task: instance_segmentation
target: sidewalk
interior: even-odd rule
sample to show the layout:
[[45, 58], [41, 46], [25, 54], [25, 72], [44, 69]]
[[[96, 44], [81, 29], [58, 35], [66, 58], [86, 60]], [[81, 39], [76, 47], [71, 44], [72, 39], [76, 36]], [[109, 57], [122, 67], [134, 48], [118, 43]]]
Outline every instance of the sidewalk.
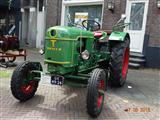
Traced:
[[[14, 68], [4, 69], [6, 68], [0, 68], [0, 72], [4, 72], [6, 73], [0, 80], [0, 120], [57, 120], [61, 119], [66, 120], [80, 119], [78, 120], [87, 119], [91, 119], [86, 111], [86, 88], [69, 88], [65, 86], [62, 87], [58, 86], [53, 86], [49, 84], [45, 83], [45, 80], [41, 81], [35, 97], [27, 102], [23, 103], [18, 102], [12, 95], [10, 89], [10, 78]], [[98, 118], [100, 120], [159, 120], [160, 118], [160, 70], [155, 70], [149, 69], [147, 70], [129, 70], [128, 76], [127, 78], [127, 82], [124, 87], [120, 88], [109, 88], [107, 92], [106, 91], [106, 96], [103, 110], [101, 114]], [[29, 50], [27, 60], [39, 61], [43, 64], [43, 57], [38, 54], [36, 50]], [[17, 61], [18, 63], [23, 59], [18, 57]], [[47, 66], [43, 65], [45, 69], [45, 67]]]

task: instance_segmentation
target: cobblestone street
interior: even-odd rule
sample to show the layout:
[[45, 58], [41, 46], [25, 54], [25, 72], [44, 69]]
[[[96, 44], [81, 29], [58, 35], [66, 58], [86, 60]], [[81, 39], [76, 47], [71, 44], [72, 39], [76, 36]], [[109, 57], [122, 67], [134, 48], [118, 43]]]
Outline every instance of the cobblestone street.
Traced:
[[[67, 120], [80, 119], [78, 120], [87, 119], [91, 119], [86, 111], [86, 88], [70, 88], [66, 86], [53, 86], [45, 82], [44, 78], [40, 83], [38, 89], [34, 98], [26, 102], [21, 103], [14, 98], [11, 93], [10, 88], [10, 81], [11, 75], [14, 69], [15, 68], [0, 68], [0, 71], [6, 72], [9, 76], [0, 77], [0, 120], [57, 120], [62, 119]], [[120, 88], [113, 88], [109, 87], [106, 93], [104, 106], [101, 115], [96, 119], [103, 120], [160, 120], [160, 71], [152, 69], [146, 69], [134, 70], [130, 69], [128, 73], [127, 81], [124, 87]], [[36, 50], [29, 50], [27, 60], [31, 60], [43, 62], [43, 57], [38, 54]], [[16, 63], [22, 61], [22, 58], [16, 60]], [[42, 66], [45, 68], [45, 65]]]

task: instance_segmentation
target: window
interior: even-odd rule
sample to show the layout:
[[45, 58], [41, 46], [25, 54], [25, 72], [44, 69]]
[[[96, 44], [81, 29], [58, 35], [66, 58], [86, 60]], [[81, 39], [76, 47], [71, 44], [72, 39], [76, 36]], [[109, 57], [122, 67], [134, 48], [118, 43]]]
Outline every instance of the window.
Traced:
[[0, 18], [0, 35], [14, 34], [15, 34], [15, 16], [13, 15], [3, 16], [3, 14]]
[[83, 21], [85, 19], [89, 19], [94, 20], [100, 23], [101, 23], [102, 9], [102, 5], [80, 5], [78, 6], [70, 6], [66, 7], [65, 16], [65, 25], [69, 25], [68, 23], [67, 16], [68, 12], [70, 14], [72, 23], [78, 22], [77, 17], [78, 15], [83, 17], [81, 18], [83, 19], [79, 18], [79, 21]]
[[131, 13], [130, 20], [131, 23], [129, 27], [130, 30], [142, 30], [143, 20], [144, 13], [144, 9], [145, 3], [143, 2], [141, 3], [132, 3], [131, 9]]

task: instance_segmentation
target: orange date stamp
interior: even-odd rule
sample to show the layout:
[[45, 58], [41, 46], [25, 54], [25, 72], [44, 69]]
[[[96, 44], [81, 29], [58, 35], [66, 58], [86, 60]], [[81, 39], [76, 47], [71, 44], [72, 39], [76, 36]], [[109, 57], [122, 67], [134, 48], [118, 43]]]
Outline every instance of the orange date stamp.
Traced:
[[133, 108], [128, 108], [123, 111], [130, 112], [151, 112], [151, 108], [149, 107], [137, 107]]

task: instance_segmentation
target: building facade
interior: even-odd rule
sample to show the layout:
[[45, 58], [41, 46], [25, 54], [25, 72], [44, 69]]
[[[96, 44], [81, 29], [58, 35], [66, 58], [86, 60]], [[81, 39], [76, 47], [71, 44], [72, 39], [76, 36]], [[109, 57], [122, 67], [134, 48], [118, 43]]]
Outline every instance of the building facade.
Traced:
[[158, 3], [160, 3], [160, 1], [158, 0], [149, 0], [148, 12], [147, 17], [146, 28], [144, 40], [143, 49], [143, 53], [145, 56], [147, 61], [145, 62], [147, 63], [146, 66], [151, 67], [153, 67], [160, 68], [160, 33], [159, 35], [160, 27], [160, 8], [158, 8], [158, 6], [160, 7]]
[[135, 62], [145, 62], [145, 66], [149, 67], [153, 67], [160, 68], [160, 34], [157, 33], [160, 31], [160, 10], [157, 6], [157, 0], [22, 0], [22, 10], [21, 8], [22, 16], [22, 40], [25, 44], [29, 44], [30, 46], [39, 48], [44, 45], [44, 35], [47, 28], [49, 27], [58, 25], [67, 26], [68, 22], [67, 15], [70, 14], [72, 22], [78, 22], [76, 17], [83, 14], [87, 19], [93, 19], [100, 23], [102, 30], [112, 30], [112, 26], [119, 20], [122, 14], [126, 14], [126, 22], [132, 23], [124, 30], [130, 34], [131, 40], [130, 51], [134, 53], [138, 53], [138, 56], [144, 56], [145, 60], [146, 61], [139, 59]]
[[[125, 29], [123, 30], [130, 34], [131, 40], [130, 51], [135, 53], [139, 53], [141, 55], [145, 57], [145, 66], [147, 67], [151, 67], [160, 68], [160, 33], [159, 35], [160, 27], [160, 8], [158, 8], [158, 0], [53, 0], [48, 0], [47, 3], [47, 15], [46, 21], [47, 27], [58, 25], [67, 25], [67, 14], [69, 13], [74, 23], [74, 21], [76, 14], [80, 13], [84, 13], [88, 15], [88, 19], [92, 19], [96, 20], [101, 23], [103, 31], [104, 30], [110, 30], [113, 28], [112, 27], [121, 16], [121, 14], [126, 14], [126, 22], [130, 22], [132, 24]], [[138, 59], [139, 62], [144, 62], [142, 59], [142, 61]]]
[[21, 32], [21, 42], [20, 42], [22, 47], [26, 47], [25, 46], [33, 48], [41, 48], [43, 46], [45, 30], [46, 26], [45, 21], [46, 23], [45, 17], [46, 19], [45, 12], [46, 12], [45, 8], [46, 0], [21, 0], [21, 11], [22, 15]]

